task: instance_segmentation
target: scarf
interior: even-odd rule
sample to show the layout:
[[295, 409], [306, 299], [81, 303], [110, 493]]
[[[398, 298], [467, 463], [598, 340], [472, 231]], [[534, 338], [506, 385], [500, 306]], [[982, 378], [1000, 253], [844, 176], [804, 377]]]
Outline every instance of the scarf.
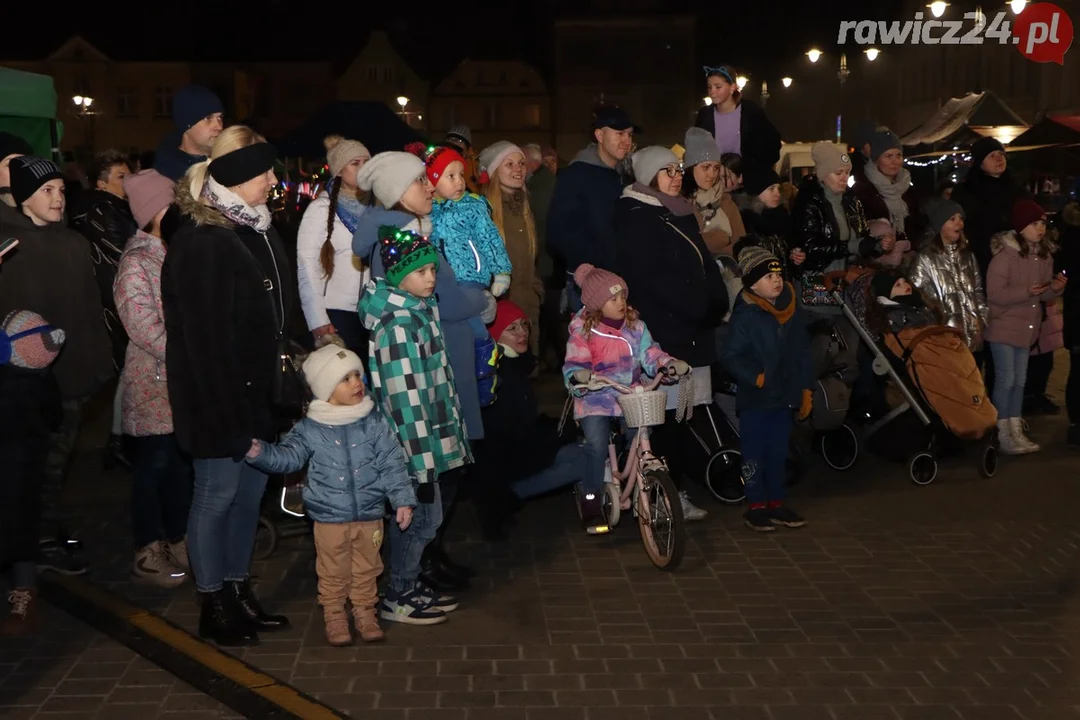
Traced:
[[692, 202], [681, 196], [674, 196], [661, 192], [639, 182], [635, 182], [633, 185], [633, 191], [647, 195], [656, 199], [670, 212], [677, 217], [681, 217], [691, 215], [695, 212], [695, 207]]
[[515, 191], [503, 193], [503, 204], [506, 209], [516, 216], [520, 217], [524, 217], [525, 213], [525, 209], [526, 193], [524, 188]]
[[212, 178], [207, 176], [201, 196], [213, 207], [234, 223], [252, 228], [260, 232], [267, 230], [271, 224], [271, 215], [266, 203], [254, 208], [249, 205], [235, 193]]
[[730, 236], [732, 232], [730, 221], [726, 214], [721, 207], [721, 203], [723, 196], [723, 183], [718, 180], [710, 189], [700, 189], [694, 193], [694, 202], [701, 215], [705, 231], [719, 230]]
[[350, 233], [355, 233], [358, 224], [361, 217], [368, 208], [355, 197], [343, 192], [339, 191], [336, 206], [336, 214], [338, 219], [343, 223]]
[[847, 242], [851, 236], [851, 232], [843, 206], [842, 201], [843, 195], [834, 192], [822, 183], [824, 195], [827, 201], [831, 206], [837, 225], [840, 241]]
[[621, 330], [625, 323], [625, 319], [612, 319], [605, 317], [601, 317], [600, 320], [602, 324], [606, 326], [615, 330]]
[[314, 421], [325, 425], [340, 426], [351, 424], [367, 416], [374, 407], [374, 403], [370, 396], [366, 396], [356, 405], [334, 405], [322, 400], [313, 400], [308, 407], [307, 416]]
[[910, 172], [906, 168], [902, 168], [896, 177], [895, 182], [884, 176], [873, 162], [867, 162], [864, 168], [865, 176], [875, 187], [883, 199], [889, 211], [889, 219], [895, 232], [899, 234], [904, 232], [905, 220], [909, 214], [909, 208], [902, 196], [912, 185]]

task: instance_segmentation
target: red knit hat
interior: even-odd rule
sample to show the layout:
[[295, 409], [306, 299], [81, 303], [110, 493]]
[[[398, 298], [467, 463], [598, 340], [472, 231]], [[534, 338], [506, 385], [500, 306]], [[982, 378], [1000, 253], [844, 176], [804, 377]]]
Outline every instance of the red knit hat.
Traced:
[[518, 320], [527, 319], [526, 315], [520, 307], [509, 299], [503, 298], [498, 301], [496, 306], [497, 310], [495, 319], [489, 327], [489, 332], [492, 337], [497, 343], [505, 330], [512, 324]]
[[1017, 234], [1021, 233], [1027, 225], [1032, 224], [1044, 219], [1047, 213], [1039, 204], [1030, 199], [1021, 199], [1016, 202], [1012, 210], [1012, 225]]
[[436, 185], [443, 175], [448, 165], [455, 161], [461, 162], [465, 167], [465, 161], [463, 157], [455, 148], [448, 146], [426, 146], [422, 143], [417, 142], [406, 145], [406, 150], [420, 157], [424, 162], [427, 176], [432, 185]]
[[588, 311], [599, 311], [609, 299], [623, 291], [628, 297], [628, 289], [625, 281], [619, 276], [611, 272], [586, 263], [579, 266], [574, 273], [574, 280], [580, 289], [583, 304]]

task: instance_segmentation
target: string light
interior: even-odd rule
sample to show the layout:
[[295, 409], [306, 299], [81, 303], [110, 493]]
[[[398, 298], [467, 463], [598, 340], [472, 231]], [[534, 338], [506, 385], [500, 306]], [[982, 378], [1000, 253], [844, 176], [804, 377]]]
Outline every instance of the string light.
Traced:
[[937, 165], [948, 160], [953, 160], [956, 162], [971, 162], [971, 154], [964, 154], [958, 158], [952, 153], [947, 153], [937, 158], [926, 161], [922, 161], [914, 159], [905, 159], [903, 163], [916, 167], [928, 167]]

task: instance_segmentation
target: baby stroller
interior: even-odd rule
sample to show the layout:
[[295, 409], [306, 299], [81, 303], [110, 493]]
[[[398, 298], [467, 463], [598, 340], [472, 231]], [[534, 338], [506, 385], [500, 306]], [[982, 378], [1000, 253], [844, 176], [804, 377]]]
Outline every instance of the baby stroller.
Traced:
[[[863, 435], [868, 440], [910, 411], [924, 432], [914, 433], [916, 441], [906, 460], [910, 478], [916, 485], [928, 485], [937, 478], [939, 458], [943, 449], [958, 440], [979, 440], [979, 473], [986, 478], [993, 477], [997, 468], [996, 410], [987, 398], [981, 375], [973, 357], [958, 330], [942, 325], [907, 328], [878, 337], [866, 327], [867, 304], [875, 301], [870, 290], [871, 272], [866, 272], [844, 283], [832, 293], [873, 356], [873, 373], [890, 378], [905, 401], [865, 428]], [[900, 442], [910, 437], [912, 433], [889, 433], [890, 442]]]
[[813, 430], [815, 448], [830, 467], [838, 471], [845, 471], [853, 467], [859, 457], [860, 447], [859, 435], [847, 420], [853, 384], [858, 374], [858, 337], [843, 321], [820, 318], [812, 321], [809, 326], [811, 352], [816, 379], [813, 391], [813, 407], [811, 416], [803, 423]]

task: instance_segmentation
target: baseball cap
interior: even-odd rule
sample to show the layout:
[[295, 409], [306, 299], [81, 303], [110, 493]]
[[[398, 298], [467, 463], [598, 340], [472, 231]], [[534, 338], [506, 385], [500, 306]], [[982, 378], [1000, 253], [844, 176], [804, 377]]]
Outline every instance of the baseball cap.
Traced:
[[609, 128], [620, 131], [624, 130], [631, 129], [636, 133], [642, 133], [643, 129], [631, 121], [627, 113], [622, 109], [616, 106], [605, 105], [596, 109], [593, 114], [593, 129]]

